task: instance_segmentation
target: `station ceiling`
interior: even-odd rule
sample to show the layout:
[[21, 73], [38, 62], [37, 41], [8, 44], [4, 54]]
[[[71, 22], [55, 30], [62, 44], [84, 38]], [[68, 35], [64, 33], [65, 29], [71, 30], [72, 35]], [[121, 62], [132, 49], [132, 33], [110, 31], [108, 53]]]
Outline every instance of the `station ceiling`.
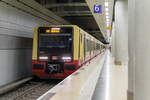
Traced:
[[[103, 33], [101, 32], [105, 29], [101, 28], [101, 30], [97, 22], [97, 21], [94, 17], [92, 11], [91, 13], [90, 7], [86, 0], [34, 0], [43, 6], [44, 7], [55, 13], [56, 15], [60, 16], [71, 23], [72, 24], [77, 25], [95, 37], [105, 43], [106, 43], [104, 36], [104, 31]], [[103, 23], [99, 23], [102, 24], [106, 25]], [[101, 20], [103, 20], [102, 18]], [[103, 27], [105, 27], [104, 25]]]

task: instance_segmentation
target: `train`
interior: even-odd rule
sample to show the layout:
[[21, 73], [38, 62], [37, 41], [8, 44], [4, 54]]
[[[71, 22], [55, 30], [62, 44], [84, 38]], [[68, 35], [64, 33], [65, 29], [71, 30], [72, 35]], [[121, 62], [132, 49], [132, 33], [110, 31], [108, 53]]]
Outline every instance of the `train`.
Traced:
[[77, 70], [85, 64], [89, 62], [98, 55], [102, 53], [104, 51], [105, 47], [106, 46], [94, 37], [86, 32], [82, 29], [76, 25], [50, 25], [48, 26], [37, 26], [34, 30], [33, 42], [32, 61], [32, 71], [34, 75], [40, 78], [51, 78], [58, 79], [58, 78], [62, 79], [68, 76]]

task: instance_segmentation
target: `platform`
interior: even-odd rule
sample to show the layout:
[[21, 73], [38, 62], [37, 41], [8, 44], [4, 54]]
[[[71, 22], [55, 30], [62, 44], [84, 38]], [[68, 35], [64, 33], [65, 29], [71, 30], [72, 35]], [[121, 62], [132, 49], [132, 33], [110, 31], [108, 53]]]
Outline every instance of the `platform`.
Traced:
[[96, 57], [89, 63], [88, 63], [82, 67], [74, 73], [65, 79], [60, 83], [43, 95], [37, 100], [41, 100], [72, 100], [84, 100], [86, 96], [86, 100], [91, 100], [92, 96], [94, 92], [97, 81], [100, 73], [106, 56], [106, 52], [105, 52], [100, 55]]
[[[105, 53], [93, 60], [94, 61], [90, 63], [92, 64], [88, 64], [74, 73], [68, 77], [63, 81], [53, 88], [39, 98], [37, 99], [40, 100], [86, 100], [126, 100], [127, 82], [127, 65], [117, 66], [113, 64], [113, 60], [108, 50]], [[92, 68], [97, 68], [96, 70]]]
[[127, 88], [128, 80], [127, 76], [128, 78], [127, 66], [126, 64], [122, 65], [115, 65], [113, 61], [114, 61], [109, 51], [107, 54], [107, 57], [104, 64], [102, 71], [98, 80], [97, 86], [96, 86], [94, 94], [92, 98], [92, 100], [127, 100]]

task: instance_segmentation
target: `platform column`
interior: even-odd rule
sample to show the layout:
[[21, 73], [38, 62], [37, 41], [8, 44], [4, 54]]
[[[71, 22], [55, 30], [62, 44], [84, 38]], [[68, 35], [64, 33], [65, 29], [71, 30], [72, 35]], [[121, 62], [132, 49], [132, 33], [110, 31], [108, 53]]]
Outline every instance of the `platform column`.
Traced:
[[112, 30], [111, 43], [111, 52], [113, 57], [115, 57], [115, 26], [114, 21], [112, 25]]
[[[133, 100], [134, 94], [134, 90], [135, 86], [134, 88], [135, 80], [135, 49], [136, 51], [135, 47], [136, 48], [135, 44], [136, 42], [135, 27], [135, 14], [134, 9], [135, 11], [135, 6], [134, 1], [136, 0], [129, 0], [129, 9], [130, 9], [128, 13], [129, 17], [128, 16], [128, 20], [130, 24], [128, 26], [128, 47], [129, 55], [128, 70], [128, 88], [127, 92], [128, 100]], [[132, 10], [131, 8], [132, 6]]]
[[[133, 3], [129, 5], [129, 21], [133, 23], [131, 24], [130, 22], [129, 27], [129, 35], [134, 38], [129, 38], [129, 45], [131, 42], [131, 45], [129, 47], [129, 51], [131, 52], [129, 55], [131, 63], [129, 65], [129, 69], [130, 67], [132, 71], [133, 69], [133, 73], [129, 72], [129, 83], [133, 81], [133, 85], [134, 99], [132, 100], [150, 100], [150, 62], [150, 24], [149, 20], [150, 16], [150, 10], [149, 12], [150, 6], [150, 0], [130, 0], [129, 4], [130, 3]], [[134, 80], [130, 80], [130, 77], [134, 78], [132, 79]], [[128, 90], [132, 90], [130, 86]], [[134, 45], [134, 51], [133, 49], [132, 45], [133, 47]], [[135, 4], [135, 8], [134, 6]], [[132, 44], [133, 42], [133, 46]], [[132, 53], [133, 51], [133, 55]], [[132, 27], [134, 28], [131, 28]]]
[[115, 9], [115, 24], [114, 22], [115, 26], [115, 63], [121, 65], [119, 64], [126, 63], [128, 62], [128, 16], [127, 18], [128, 14], [128, 3], [127, 1], [129, 0], [116, 0]]

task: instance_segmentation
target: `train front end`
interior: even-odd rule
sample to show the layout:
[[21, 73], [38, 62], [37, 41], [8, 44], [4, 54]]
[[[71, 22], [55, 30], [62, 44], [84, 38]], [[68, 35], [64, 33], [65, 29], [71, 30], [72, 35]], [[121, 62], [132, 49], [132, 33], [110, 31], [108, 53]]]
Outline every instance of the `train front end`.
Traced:
[[40, 27], [35, 30], [35, 31], [33, 43], [33, 47], [32, 64], [32, 71], [34, 74], [35, 75], [41, 78], [64, 78], [66, 77], [75, 71], [78, 64], [77, 63], [73, 58], [73, 27]]

